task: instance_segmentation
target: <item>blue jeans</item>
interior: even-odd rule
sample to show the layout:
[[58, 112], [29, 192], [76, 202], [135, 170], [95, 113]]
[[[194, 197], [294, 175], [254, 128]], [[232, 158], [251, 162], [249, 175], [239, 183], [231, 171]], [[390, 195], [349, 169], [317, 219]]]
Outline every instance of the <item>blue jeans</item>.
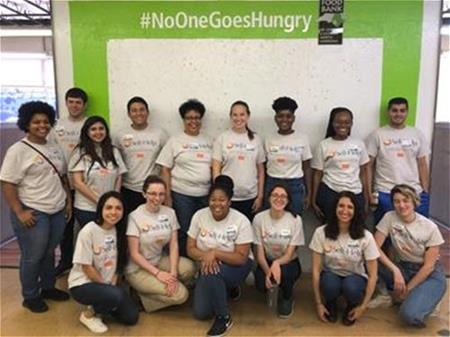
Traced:
[[[394, 208], [391, 201], [391, 197], [390, 193], [378, 192], [378, 205], [374, 213], [374, 220], [376, 225], [388, 211], [394, 210]], [[420, 195], [420, 205], [416, 208], [416, 212], [428, 218], [429, 216], [429, 194], [423, 191]]]
[[288, 179], [282, 179], [266, 176], [264, 194], [264, 209], [268, 209], [270, 207], [269, 200], [269, 194], [271, 190], [275, 184], [282, 184], [286, 186], [289, 190], [291, 197], [291, 208], [296, 214], [301, 215], [303, 211], [304, 207], [304, 201], [306, 190], [303, 177], [302, 178]]
[[69, 290], [73, 298], [78, 302], [84, 305], [92, 305], [95, 312], [101, 314], [108, 314], [112, 316], [120, 322], [127, 325], [133, 325], [137, 323], [139, 316], [139, 310], [133, 301], [123, 288], [117, 286], [92, 282], [70, 288]]
[[[281, 265], [281, 276], [280, 289], [282, 293], [283, 299], [291, 299], [293, 294], [293, 290], [295, 283], [299, 278], [301, 274], [301, 267], [298, 259], [296, 258], [286, 264]], [[258, 264], [255, 274], [255, 286], [259, 291], [266, 292], [265, 280], [266, 276], [262, 269]], [[271, 260], [267, 259], [269, 266], [271, 266], [272, 262]]]
[[54, 253], [55, 249], [60, 242], [63, 235], [66, 222], [65, 218], [64, 209], [54, 214], [49, 214], [35, 210], [33, 212], [36, 222], [34, 226], [30, 228], [23, 225], [17, 217], [14, 212], [11, 212], [11, 221], [14, 232], [17, 237], [21, 253], [20, 262], [20, 279], [22, 287], [22, 295], [24, 299], [34, 299], [40, 297], [40, 289], [51, 289], [55, 287], [55, 258]]
[[235, 266], [224, 263], [220, 265], [220, 270], [218, 274], [210, 274], [206, 275], [200, 274], [195, 284], [193, 303], [193, 312], [195, 317], [201, 320], [208, 319], [214, 316], [225, 316], [229, 315], [229, 312], [227, 300], [227, 289], [234, 288], [240, 285], [245, 279], [251, 270], [253, 263], [252, 259], [248, 259], [243, 265]]
[[234, 209], [238, 211], [244, 215], [248, 218], [251, 223], [255, 214], [252, 209], [252, 207], [256, 198], [252, 199], [235, 201], [232, 201], [231, 206]]
[[74, 208], [74, 215], [80, 227], [80, 229], [82, 228], [88, 223], [92, 221], [95, 221], [97, 217], [96, 212], [83, 210], [76, 208]]
[[173, 210], [174, 208], [180, 226], [180, 230], [178, 232], [179, 254], [182, 256], [187, 257], [187, 252], [186, 248], [187, 240], [187, 233], [189, 229], [191, 220], [194, 214], [199, 210], [208, 206], [208, 196], [195, 197], [197, 196], [190, 196], [171, 191]]
[[353, 307], [358, 305], [362, 302], [366, 289], [367, 279], [360, 275], [354, 274], [344, 277], [336, 274], [330, 271], [325, 270], [321, 272], [320, 279], [320, 287], [321, 293], [326, 303], [336, 301], [338, 297], [342, 294], [348, 305], [353, 306]]
[[[434, 271], [421, 283], [412, 290], [400, 306], [399, 313], [404, 322], [409, 325], [416, 326], [421, 326], [424, 320], [435, 308], [445, 294], [447, 285], [445, 275], [443, 271], [442, 265], [438, 262], [435, 267]], [[403, 261], [398, 264], [406, 283], [407, 283], [414, 277], [422, 266], [421, 264]], [[387, 289], [392, 291], [394, 288], [393, 274], [383, 264], [379, 263], [379, 276], [386, 283]]]
[[[325, 223], [329, 222], [332, 215], [335, 211], [334, 207], [335, 207], [336, 200], [338, 193], [330, 188], [325, 184], [321, 182], [319, 186], [316, 198], [316, 202], [324, 214], [325, 216]], [[362, 213], [364, 209], [365, 199], [362, 192], [358, 194], [355, 194], [357, 202]]]

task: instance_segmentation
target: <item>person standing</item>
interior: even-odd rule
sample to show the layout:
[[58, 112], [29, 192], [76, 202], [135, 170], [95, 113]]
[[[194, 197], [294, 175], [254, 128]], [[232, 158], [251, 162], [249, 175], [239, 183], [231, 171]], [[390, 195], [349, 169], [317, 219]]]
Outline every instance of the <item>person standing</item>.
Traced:
[[375, 223], [378, 223], [386, 212], [393, 210], [390, 193], [391, 189], [397, 184], [407, 184], [414, 188], [420, 196], [420, 204], [416, 211], [428, 218], [429, 211], [429, 174], [428, 157], [430, 153], [430, 149], [421, 131], [414, 127], [405, 125], [408, 114], [408, 100], [402, 97], [391, 98], [388, 104], [388, 110], [389, 124], [372, 132], [366, 140], [367, 150], [370, 158], [369, 173], [370, 183], [373, 177], [373, 191], [378, 193], [378, 200], [372, 197], [371, 204], [378, 204], [374, 213]]

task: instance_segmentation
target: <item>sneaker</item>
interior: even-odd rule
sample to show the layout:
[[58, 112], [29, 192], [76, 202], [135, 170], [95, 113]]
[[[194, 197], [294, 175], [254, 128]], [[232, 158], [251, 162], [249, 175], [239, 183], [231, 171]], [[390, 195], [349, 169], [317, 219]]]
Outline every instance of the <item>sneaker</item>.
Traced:
[[44, 300], [40, 297], [32, 299], [25, 299], [22, 304], [23, 306], [27, 308], [31, 311], [35, 313], [40, 313], [48, 311], [48, 307]]
[[329, 313], [330, 314], [326, 315], [326, 319], [330, 322], [337, 322], [338, 317], [337, 312], [338, 307], [337, 306], [337, 302], [335, 301], [330, 301], [325, 304], [325, 306]]
[[45, 289], [41, 290], [41, 295], [44, 299], [48, 299], [56, 301], [64, 301], [69, 300], [70, 297], [68, 293], [64, 291], [60, 290], [56, 288], [51, 288], [53, 289]]
[[373, 299], [369, 302], [368, 307], [369, 308], [373, 309], [374, 308], [381, 307], [386, 308], [392, 306], [393, 302], [392, 298], [390, 295], [386, 294], [379, 294], [378, 296]]
[[72, 267], [72, 265], [70, 264], [59, 264], [55, 269], [55, 277], [58, 278], [63, 276], [69, 273], [69, 272]]
[[241, 288], [240, 286], [236, 286], [238, 287], [230, 288], [228, 290], [228, 297], [233, 301], [237, 301], [241, 298], [242, 292], [241, 293]]
[[82, 312], [80, 316], [80, 322], [88, 328], [91, 332], [98, 333], [103, 333], [107, 331], [108, 327], [103, 323], [101, 319], [95, 316], [93, 316], [89, 318], [85, 316], [83, 312]]
[[347, 304], [346, 309], [345, 307], [344, 313], [342, 318], [342, 322], [345, 326], [349, 326], [353, 325], [356, 321], [357, 320], [352, 320], [348, 317], [350, 312], [357, 306], [355, 305]]
[[284, 299], [284, 298], [279, 301], [279, 302], [277, 310], [278, 312], [278, 317], [284, 319], [286, 319], [293, 315], [294, 309], [294, 303], [293, 299]]
[[220, 337], [225, 335], [227, 331], [231, 328], [233, 323], [230, 315], [226, 316], [216, 316], [216, 317], [213, 324], [207, 333], [207, 337]]

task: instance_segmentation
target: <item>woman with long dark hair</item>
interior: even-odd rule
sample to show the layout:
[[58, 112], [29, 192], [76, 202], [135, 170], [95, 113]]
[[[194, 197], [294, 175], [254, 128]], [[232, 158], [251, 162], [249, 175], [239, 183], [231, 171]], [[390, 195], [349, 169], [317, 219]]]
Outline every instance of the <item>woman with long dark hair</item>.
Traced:
[[79, 233], [74, 253], [73, 266], [68, 279], [68, 287], [73, 298], [78, 302], [89, 307], [81, 313], [80, 320], [88, 329], [95, 333], [102, 333], [107, 331], [107, 327], [103, 322], [100, 315], [110, 314], [119, 321], [127, 325], [135, 325], [138, 319], [138, 309], [124, 289], [117, 285], [119, 276], [123, 271], [127, 261], [126, 219], [124, 217], [124, 210], [122, 198], [119, 192], [111, 191], [102, 195], [98, 201], [95, 221], [91, 221], [83, 227]]
[[72, 175], [73, 184], [75, 189], [74, 213], [81, 228], [88, 222], [95, 220], [96, 214], [96, 206], [99, 198], [103, 193], [113, 190], [120, 191], [122, 180], [122, 175], [127, 171], [119, 151], [112, 144], [107, 123], [102, 117], [96, 116], [91, 116], [85, 122], [81, 130], [80, 136], [80, 140], [73, 152], [69, 162], [69, 170]]
[[342, 191], [350, 191], [354, 193], [357, 199], [360, 209], [364, 210], [364, 214], [368, 213], [369, 191], [368, 170], [369, 158], [363, 141], [350, 136], [351, 130], [353, 123], [353, 114], [349, 109], [342, 107], [338, 107], [331, 110], [325, 139], [320, 142], [315, 155], [312, 160], [311, 167], [314, 169], [311, 200], [311, 204], [318, 217], [326, 222], [330, 220], [335, 210], [333, 208], [338, 193]]
[[263, 292], [275, 286], [279, 286], [277, 311], [280, 318], [287, 318], [292, 316], [294, 303], [293, 298], [293, 290], [295, 283], [299, 278], [301, 274], [301, 267], [296, 252], [297, 247], [304, 244], [304, 237], [301, 217], [292, 210], [292, 201], [290, 192], [287, 186], [279, 183], [274, 185], [268, 194], [270, 208], [257, 214], [253, 221], [253, 226], [255, 235], [254, 242], [256, 246], [256, 256], [258, 264], [255, 274], [255, 284], [258, 289]]
[[352, 325], [365, 311], [375, 288], [377, 277], [377, 259], [380, 255], [374, 239], [371, 233], [364, 229], [364, 223], [362, 219], [362, 212], [354, 192], [342, 191], [337, 196], [334, 206], [334, 211], [328, 223], [316, 229], [309, 246], [312, 251], [312, 269], [313, 287], [317, 314], [322, 321], [336, 322], [337, 318], [337, 300], [340, 295], [344, 297], [346, 304], [342, 320], [345, 325]]

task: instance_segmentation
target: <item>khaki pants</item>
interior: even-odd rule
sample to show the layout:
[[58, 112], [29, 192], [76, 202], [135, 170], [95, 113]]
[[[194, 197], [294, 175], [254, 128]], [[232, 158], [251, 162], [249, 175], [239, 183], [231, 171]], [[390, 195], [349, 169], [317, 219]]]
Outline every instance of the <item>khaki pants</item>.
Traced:
[[[169, 306], [182, 304], [187, 300], [189, 294], [185, 284], [192, 283], [196, 270], [195, 265], [191, 260], [180, 256], [178, 266], [178, 278], [180, 281], [176, 292], [171, 296], [167, 296], [165, 283], [161, 282], [153, 275], [142, 269], [125, 275], [131, 287], [133, 287], [138, 293], [146, 312], [152, 312]], [[168, 256], [163, 256], [157, 265], [158, 268], [164, 271], [170, 272], [170, 260]]]

